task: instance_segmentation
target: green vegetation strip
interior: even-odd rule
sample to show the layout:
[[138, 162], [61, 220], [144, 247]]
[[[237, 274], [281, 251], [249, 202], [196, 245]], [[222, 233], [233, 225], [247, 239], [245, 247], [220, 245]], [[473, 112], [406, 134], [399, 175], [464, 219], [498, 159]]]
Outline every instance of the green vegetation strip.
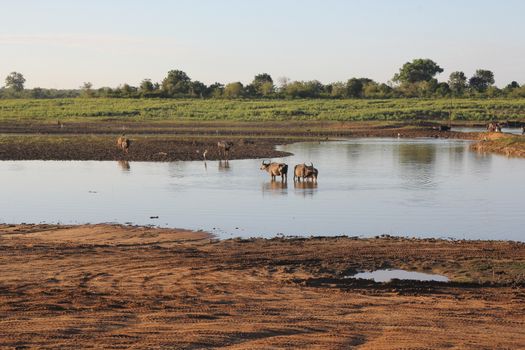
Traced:
[[304, 121], [308, 120], [329, 121], [389, 121], [421, 119], [483, 121], [495, 119], [502, 120], [525, 120], [525, 99], [434, 99], [336, 100], [317, 99], [299, 100], [229, 100], [211, 99], [207, 100], [191, 99], [136, 99], [72, 98], [47, 100], [39, 99], [22, 99], [0, 100], [0, 121], [46, 121], [50, 122], [65, 121], [101, 121], [108, 120], [131, 121], [216, 121], [220, 120], [231, 121], [284, 121], [291, 120]]

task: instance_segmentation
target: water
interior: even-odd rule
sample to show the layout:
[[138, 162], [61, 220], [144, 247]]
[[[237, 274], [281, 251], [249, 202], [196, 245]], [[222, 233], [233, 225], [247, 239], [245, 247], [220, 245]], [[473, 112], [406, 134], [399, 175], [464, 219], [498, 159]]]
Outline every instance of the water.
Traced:
[[449, 280], [446, 276], [435, 274], [429, 274], [425, 273], [402, 270], [394, 269], [387, 269], [385, 270], [377, 270], [370, 272], [362, 272], [348, 277], [348, 278], [365, 279], [371, 279], [377, 282], [388, 282], [393, 279], [406, 280], [429, 281], [448, 282]]
[[132, 162], [0, 161], [0, 223], [90, 223], [113, 222], [207, 230], [222, 238], [285, 235], [331, 235], [372, 236], [384, 234], [421, 237], [524, 240], [523, 217], [525, 160], [494, 155], [482, 155], [469, 151], [466, 141], [430, 139], [355, 139], [346, 141], [315, 143], [301, 143], [279, 147], [296, 155], [281, 160], [291, 165], [311, 160], [319, 170], [319, 184], [294, 184], [291, 170], [288, 183], [270, 182], [269, 175], [259, 169], [261, 160], [230, 161], [227, 168], [223, 162], [176, 162], [166, 163]]
[[[453, 126], [452, 131], [465, 132], [485, 132], [487, 131], [486, 127], [454, 127]], [[522, 128], [507, 127], [503, 127], [502, 130], [503, 133], [507, 133], [517, 135], [522, 135]]]

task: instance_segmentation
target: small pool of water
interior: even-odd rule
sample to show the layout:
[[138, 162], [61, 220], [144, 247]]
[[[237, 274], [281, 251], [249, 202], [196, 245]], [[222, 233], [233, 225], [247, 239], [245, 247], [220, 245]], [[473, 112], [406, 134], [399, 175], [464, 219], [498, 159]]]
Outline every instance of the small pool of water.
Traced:
[[446, 282], [450, 281], [446, 276], [435, 274], [430, 274], [418, 272], [402, 270], [398, 269], [385, 269], [383, 270], [377, 270], [370, 272], [362, 272], [348, 277], [348, 278], [363, 279], [371, 279], [377, 282], [388, 282], [393, 279], [406, 280], [429, 281]]

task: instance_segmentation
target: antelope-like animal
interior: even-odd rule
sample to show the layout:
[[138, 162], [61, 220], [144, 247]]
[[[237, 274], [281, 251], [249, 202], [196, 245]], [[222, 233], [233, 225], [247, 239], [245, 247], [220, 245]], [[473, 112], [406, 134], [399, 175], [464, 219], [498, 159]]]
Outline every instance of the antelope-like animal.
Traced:
[[219, 157], [224, 157], [227, 161], [229, 158], [230, 149], [233, 147], [233, 142], [226, 141], [222, 140], [223, 141], [219, 141], [217, 144], [219, 151]]
[[284, 163], [268, 162], [267, 164], [264, 160], [260, 168], [262, 170], [266, 170], [271, 176], [272, 181], [275, 181], [277, 176], [281, 176], [281, 181], [287, 181], [287, 179], [288, 165]]
[[120, 150], [121, 148], [127, 155], [131, 141], [127, 138], [126, 138], [124, 134], [117, 139], [117, 146]]

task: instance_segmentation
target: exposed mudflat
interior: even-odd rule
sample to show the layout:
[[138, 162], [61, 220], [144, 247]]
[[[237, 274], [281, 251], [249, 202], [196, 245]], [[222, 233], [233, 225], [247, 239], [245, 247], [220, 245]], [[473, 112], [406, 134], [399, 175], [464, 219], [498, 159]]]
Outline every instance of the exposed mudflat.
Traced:
[[[203, 151], [208, 150], [206, 157], [210, 160], [221, 159], [217, 145], [218, 141], [225, 140], [233, 143], [228, 159], [264, 158], [281, 157], [288, 154], [275, 150], [275, 145], [308, 140], [321, 140], [344, 137], [404, 137], [408, 138], [423, 137], [478, 139], [480, 134], [437, 130], [431, 124], [411, 125], [401, 123], [383, 124], [378, 123], [310, 122], [186, 122], [121, 122], [111, 121], [64, 123], [62, 125], [49, 123], [28, 123], [11, 121], [0, 123], [0, 160], [108, 160], [153, 161], [203, 160]], [[117, 137], [124, 133], [132, 142], [126, 154], [116, 146]]]
[[[0, 233], [0, 348], [106, 348], [166, 348], [189, 349], [220, 347], [232, 349], [288, 348], [346, 349], [358, 346], [362, 349], [418, 349], [422, 348], [493, 349], [498, 348], [517, 349], [525, 347], [525, 293], [524, 289], [525, 244], [512, 242], [423, 240], [392, 238], [356, 239], [344, 237], [300, 239], [262, 239], [217, 241], [205, 233], [143, 227], [102, 225], [68, 226], [38, 225], [2, 225]], [[353, 272], [378, 268], [401, 268], [415, 271], [445, 274], [451, 283], [400, 281], [384, 284], [344, 278]]]

